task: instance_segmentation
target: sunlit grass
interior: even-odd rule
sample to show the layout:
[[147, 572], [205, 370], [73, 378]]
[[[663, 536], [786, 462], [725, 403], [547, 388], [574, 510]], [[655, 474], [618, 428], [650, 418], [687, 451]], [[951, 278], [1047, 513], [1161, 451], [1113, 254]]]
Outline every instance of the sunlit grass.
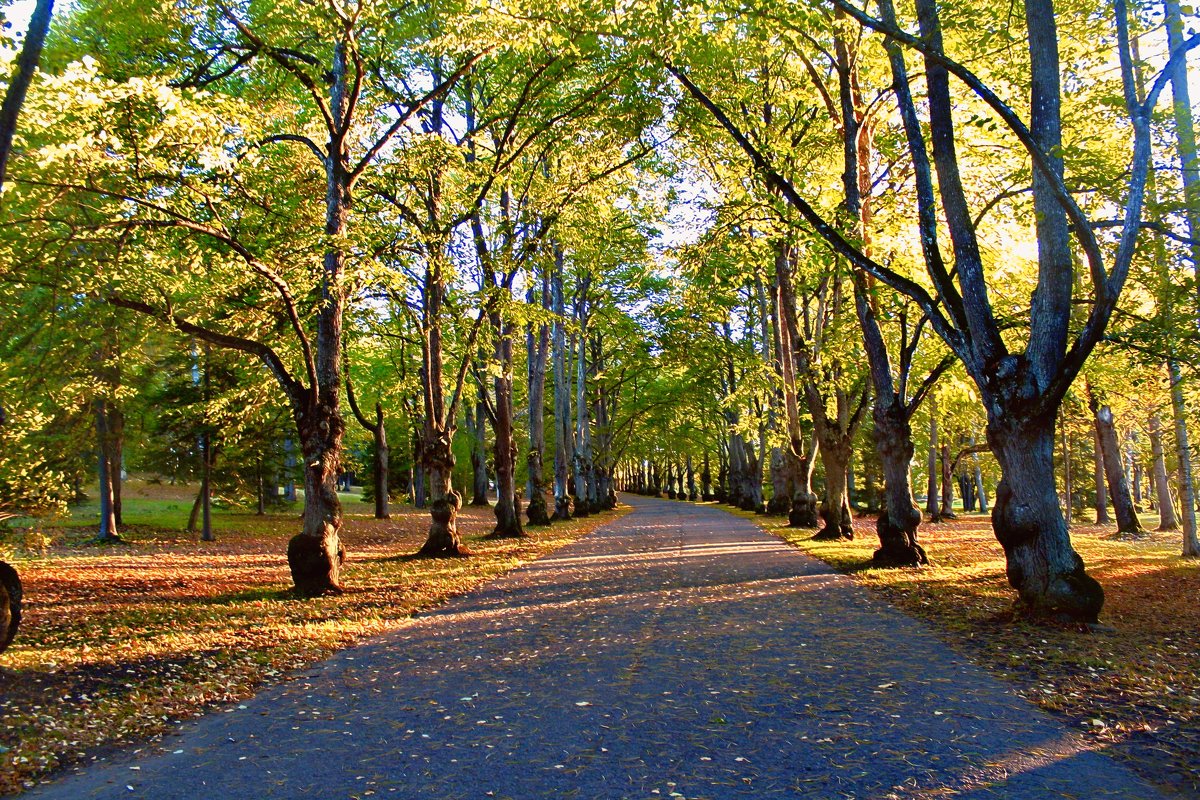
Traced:
[[69, 520], [40, 521], [38, 529], [47, 541], [45, 552], [24, 548], [25, 533], [12, 530], [4, 539], [25, 584], [26, 616], [15, 644], [0, 660], [0, 794], [16, 791], [55, 768], [89, 758], [102, 746], [142, 741], [215, 704], [240, 699], [293, 670], [373, 634], [400, 626], [413, 614], [565, 544], [615, 517], [610, 513], [530, 531], [529, 539], [489, 541], [481, 537], [495, 524], [491, 509], [464, 508], [459, 527], [476, 556], [468, 559], [408, 560], [424, 541], [429, 519], [427, 511], [397, 507], [390, 521], [373, 520], [370, 506], [346, 495], [344, 540], [350, 555], [343, 572], [347, 594], [304, 601], [292, 596], [285, 554], [287, 540], [299, 529], [299, 507], [259, 517], [243, 510], [216, 510], [213, 519], [218, 542], [201, 543], [181, 531], [191, 504], [185, 499], [140, 496], [126, 491], [124, 545], [94, 545], [95, 510], [83, 505]]

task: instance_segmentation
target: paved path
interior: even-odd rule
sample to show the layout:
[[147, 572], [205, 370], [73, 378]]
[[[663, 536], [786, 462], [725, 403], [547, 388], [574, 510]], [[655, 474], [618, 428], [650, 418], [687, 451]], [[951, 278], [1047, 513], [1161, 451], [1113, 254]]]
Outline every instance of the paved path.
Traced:
[[31, 799], [136, 798], [454, 798], [877, 798], [957, 795], [971, 798], [1158, 797], [1124, 768], [1082, 747], [1082, 740], [949, 651], [920, 625], [744, 520], [711, 507], [627, 497], [637, 510], [575, 544], [437, 609], [390, 635], [338, 655], [227, 713], [213, 713], [164, 741], [165, 752], [96, 765], [26, 795]]

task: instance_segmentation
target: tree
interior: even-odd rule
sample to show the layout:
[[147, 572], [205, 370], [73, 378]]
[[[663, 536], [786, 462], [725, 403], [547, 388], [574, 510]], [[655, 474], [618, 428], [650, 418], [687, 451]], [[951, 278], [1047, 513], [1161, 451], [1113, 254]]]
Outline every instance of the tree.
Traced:
[[29, 86], [37, 69], [51, 20], [54, 0], [37, 0], [29, 24], [13, 76], [9, 81], [0, 110], [0, 188], [3, 188], [10, 153], [20, 111], [26, 97]]
[[22, 586], [18, 574], [15, 569], [5, 562], [0, 561], [0, 653], [4, 652], [14, 640], [18, 630], [22, 614]]
[[[282, 351], [255, 327], [258, 306], [230, 298], [236, 333], [190, 316], [180, 308], [181, 288], [170, 281], [170, 267], [157, 284], [145, 274], [111, 275], [90, 290], [115, 305], [146, 314], [205, 342], [256, 356], [270, 369], [290, 403], [305, 464], [305, 506], [302, 531], [288, 544], [289, 564], [297, 591], [304, 596], [340, 591], [341, 511], [335, 488], [345, 427], [340, 409], [342, 324], [351, 285], [346, 263], [352, 252], [352, 211], [356, 187], [393, 144], [406, 122], [449, 89], [475, 61], [469, 56], [460, 70], [410, 93], [391, 89], [391, 71], [408, 67], [389, 58], [393, 42], [412, 35], [410, 20], [330, 5], [281, 14], [279, 8], [239, 11], [222, 6], [180, 19], [175, 40], [160, 45], [185, 63], [134, 65], [143, 73], [175, 66], [174, 75], [104, 85], [102, 108], [87, 107], [83, 139], [90, 181], [74, 181], [81, 165], [73, 156], [47, 177], [19, 176], [27, 184], [74, 192], [100, 213], [87, 226], [129, 239], [136, 232], [144, 234], [143, 247], [163, 249], [163, 241], [193, 254], [206, 246], [221, 258], [239, 262], [261, 284], [251, 289], [244, 278], [234, 285], [257, 296], [265, 287], [276, 296], [265, 304], [292, 352]], [[289, 112], [264, 120], [261, 92], [274, 93], [280, 84], [290, 91], [281, 101]], [[108, 160], [104, 145], [114, 118], [129, 121], [116, 129], [117, 140], [130, 145], [125, 158]], [[295, 192], [282, 215], [268, 199], [291, 180]], [[98, 86], [98, 66], [93, 62], [74, 78]], [[158, 179], [148, 192], [139, 175], [152, 164]], [[295, 269], [298, 246], [314, 269]], [[154, 288], [148, 295], [127, 291], [131, 282]], [[268, 165], [248, 156], [259, 152], [275, 155]], [[185, 145], [173, 137], [185, 131], [197, 137]], [[373, 68], [375, 47], [388, 69]], [[287, 162], [297, 146], [304, 160]], [[95, 23], [102, 28], [115, 23], [111, 17]], [[398, 110], [392, 119], [383, 119], [385, 109]], [[243, 224], [256, 216], [261, 225]]]
[[[988, 412], [988, 440], [1003, 472], [992, 514], [994, 530], [1006, 554], [1008, 581], [1034, 611], [1094, 622], [1103, 604], [1103, 592], [1071, 545], [1052, 480], [1055, 413], [1067, 389], [1102, 336], [1125, 283], [1138, 234], [1149, 154], [1149, 116], [1164, 85], [1162, 79], [1141, 103], [1134, 94], [1125, 8], [1118, 1], [1114, 23], [1127, 118], [1135, 139], [1122, 227], [1109, 268], [1093, 228], [1063, 184], [1059, 52], [1054, 9], [1048, 0], [1025, 2], [1032, 115], [1028, 125], [983, 81], [944, 52], [939, 10], [932, 0], [917, 3], [920, 37], [901, 31], [890, 1], [880, 2], [880, 19], [839, 0], [835, 6], [865, 27], [888, 36], [895, 92], [916, 177], [920, 236], [928, 276], [941, 302], [916, 282], [867, 256], [816, 211], [775, 163], [680, 67], [669, 64], [688, 93], [709, 111], [743, 149], [763, 176], [839, 254], [867, 273], [916, 302], [977, 385]], [[989, 281], [961, 175], [950, 88], [951, 74], [961, 80], [1010, 131], [1034, 163], [1033, 185], [1039, 272], [1025, 348], [1013, 350], [1001, 331], [989, 297]], [[1072, 227], [1088, 260], [1093, 302], [1083, 326], [1072, 336], [1070, 329], [1074, 275], [1069, 239]], [[928, 93], [929, 139], [919, 120], [901, 45], [916, 50], [924, 60]], [[936, 198], [940, 198], [953, 247], [953, 278], [940, 251]], [[935, 196], [933, 170], [939, 175]]]

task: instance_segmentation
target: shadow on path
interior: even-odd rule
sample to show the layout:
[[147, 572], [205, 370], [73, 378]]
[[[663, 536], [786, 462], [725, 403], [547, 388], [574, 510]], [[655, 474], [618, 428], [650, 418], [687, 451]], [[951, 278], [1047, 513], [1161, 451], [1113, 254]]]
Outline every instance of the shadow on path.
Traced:
[[626, 496], [637, 510], [558, 552], [415, 619], [411, 625], [325, 661], [238, 707], [211, 714], [163, 741], [161, 753], [91, 767], [28, 794], [31, 800], [99, 798], [516, 798], [782, 797], [1154, 798], [1157, 792], [948, 649], [922, 626], [745, 520], [711, 507]]

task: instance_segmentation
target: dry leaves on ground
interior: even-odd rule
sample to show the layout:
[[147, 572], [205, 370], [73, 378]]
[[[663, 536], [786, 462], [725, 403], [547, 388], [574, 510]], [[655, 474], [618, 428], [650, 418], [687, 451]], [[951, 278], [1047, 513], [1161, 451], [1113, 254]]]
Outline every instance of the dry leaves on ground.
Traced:
[[110, 747], [144, 741], [216, 704], [244, 698], [265, 684], [285, 679], [288, 672], [370, 635], [400, 625], [414, 613], [569, 542], [613, 518], [612, 513], [531, 530], [526, 540], [483, 540], [495, 521], [490, 508], [464, 508], [459, 527], [475, 555], [469, 559], [409, 559], [424, 541], [429, 513], [401, 506], [391, 520], [378, 520], [349, 507], [343, 537], [350, 554], [342, 576], [349, 589], [343, 596], [303, 600], [292, 597], [284, 550], [299, 523], [295, 511], [258, 517], [247, 513], [221, 513], [217, 542], [201, 544], [175, 530], [156, 525], [132, 525], [122, 531], [127, 544], [103, 547], [89, 542], [95, 528], [59, 529], [46, 555], [18, 561], [26, 596], [26, 617], [16, 643], [0, 660], [0, 794], [18, 791], [49, 772], [96, 756]]

